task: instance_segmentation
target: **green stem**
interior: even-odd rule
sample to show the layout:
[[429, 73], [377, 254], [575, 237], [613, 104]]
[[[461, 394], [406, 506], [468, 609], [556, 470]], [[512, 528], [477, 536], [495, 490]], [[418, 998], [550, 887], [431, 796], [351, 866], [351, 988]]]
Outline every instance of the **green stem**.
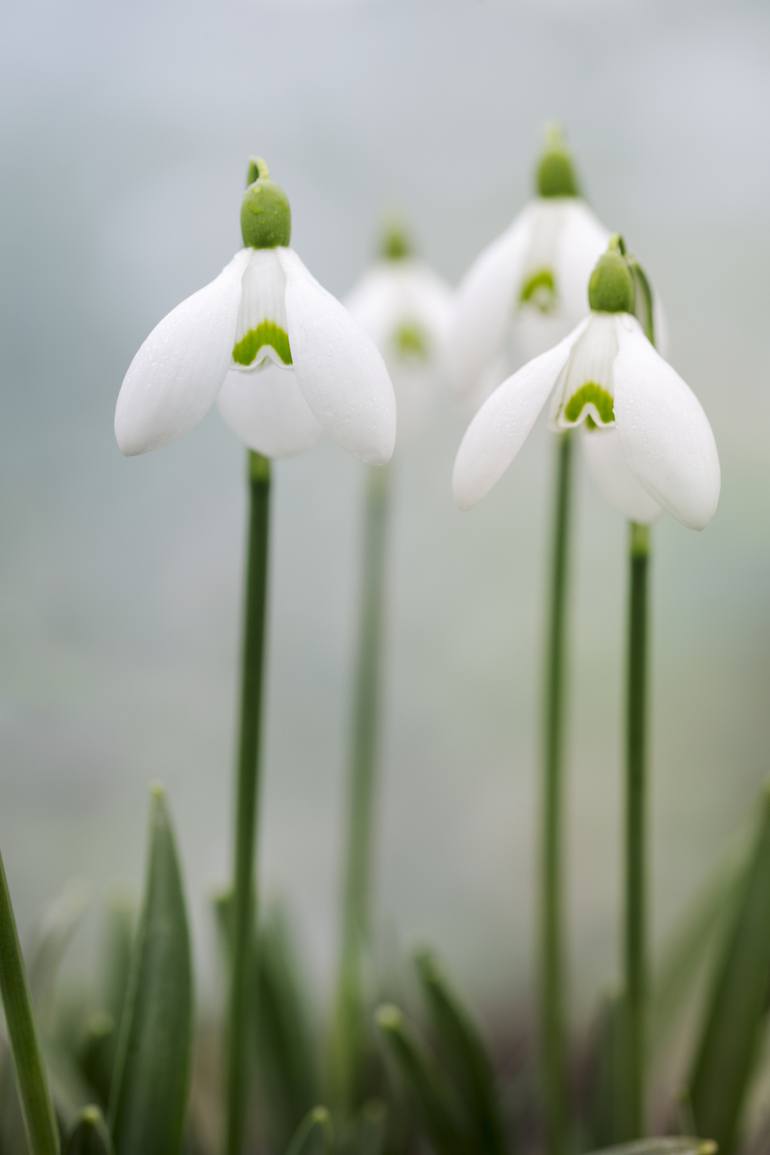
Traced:
[[566, 1058], [563, 869], [563, 782], [564, 678], [566, 639], [566, 605], [568, 574], [572, 438], [566, 433], [559, 443], [554, 512], [550, 606], [547, 632], [542, 801], [540, 926], [539, 953], [541, 1058], [548, 1155], [563, 1155], [566, 1143]]
[[3, 860], [0, 854], [0, 989], [13, 1056], [26, 1128], [32, 1155], [59, 1155], [60, 1148], [59, 1135], [31, 1009], [29, 993], [21, 950]]
[[360, 1074], [364, 1031], [363, 980], [362, 976], [363, 958], [370, 932], [370, 902], [380, 714], [380, 692], [385, 593], [386, 547], [389, 506], [390, 474], [387, 468], [370, 468], [367, 480], [361, 597], [357, 661], [355, 678], [349, 775], [349, 808], [343, 890], [343, 908], [337, 997], [336, 1090], [343, 1110], [350, 1110], [355, 1100], [357, 1078]]
[[627, 1020], [626, 1035], [626, 1077], [628, 1081], [628, 1107], [627, 1138], [643, 1137], [645, 1125], [645, 1067], [647, 991], [646, 844], [647, 806], [647, 695], [648, 635], [648, 577], [651, 533], [646, 525], [630, 523], [630, 586], [628, 652], [625, 827], [625, 893], [624, 964]]
[[240, 734], [237, 769], [233, 874], [232, 948], [225, 1072], [226, 1128], [225, 1155], [242, 1155], [246, 1139], [250, 1077], [250, 1059], [252, 1011], [251, 1002], [254, 985], [254, 948], [257, 901], [255, 870], [259, 801], [263, 670], [269, 534], [270, 462], [256, 453], [249, 453], [249, 486], [248, 535], [245, 577], [240, 715]]

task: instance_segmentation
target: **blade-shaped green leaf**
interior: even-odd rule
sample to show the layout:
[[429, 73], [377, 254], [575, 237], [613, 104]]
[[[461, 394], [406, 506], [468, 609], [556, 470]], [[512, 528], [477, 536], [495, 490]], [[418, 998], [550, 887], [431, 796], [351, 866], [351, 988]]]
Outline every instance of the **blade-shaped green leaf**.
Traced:
[[29, 992], [22, 954], [3, 861], [0, 854], [0, 988], [28, 1138], [33, 1155], [59, 1155], [60, 1145], [48, 1082], [31, 1008]]
[[672, 933], [653, 980], [649, 1037], [651, 1058], [661, 1053], [687, 1006], [696, 984], [695, 980], [711, 954], [735, 902], [739, 881], [745, 868], [748, 848], [743, 839], [718, 866]]
[[696, 1129], [717, 1141], [721, 1155], [731, 1155], [738, 1137], [743, 1109], [767, 1021], [767, 1009], [770, 998], [770, 789], [763, 794], [761, 815], [753, 847], [738, 887], [734, 908], [714, 974], [689, 1086], [689, 1097]]
[[626, 1099], [628, 1083], [623, 1074], [626, 1051], [623, 1038], [625, 1007], [622, 993], [613, 992], [607, 994], [602, 1001], [596, 1023], [592, 1051], [589, 1096], [589, 1112], [590, 1138], [593, 1143], [607, 1145], [618, 1141], [623, 1135], [624, 1120], [628, 1118]]
[[[283, 1150], [294, 1134], [299, 1120], [303, 1119], [319, 1096], [319, 1080], [316, 1063], [316, 1042], [308, 1008], [308, 1000], [301, 977], [297, 954], [284, 911], [280, 906], [274, 906], [268, 913], [260, 930], [256, 958], [255, 1040], [258, 1059], [257, 1073], [265, 1108], [266, 1126], [273, 1149]], [[228, 893], [216, 896], [214, 907], [218, 933], [226, 955], [230, 951], [231, 901]]]
[[134, 946], [126, 1005], [119, 1031], [110, 1120], [116, 1155], [176, 1155], [180, 1151], [188, 1092], [192, 1031], [192, 971], [189, 932], [181, 873], [164, 793], [155, 788], [151, 801], [149, 854], [144, 898]]
[[98, 1100], [100, 1106], [106, 1108], [109, 1102], [112, 1077], [115, 1063], [116, 1035], [115, 1025], [110, 1015], [100, 1012], [89, 1016], [82, 1031], [77, 1051], [77, 1063], [82, 1076]]
[[673, 1138], [656, 1138], [631, 1142], [593, 1152], [592, 1155], [716, 1155], [717, 1147], [715, 1143], [687, 1137], [675, 1137]]
[[425, 949], [416, 956], [416, 966], [436, 1034], [443, 1067], [453, 1074], [456, 1092], [465, 1101], [472, 1134], [479, 1149], [487, 1155], [505, 1155], [506, 1147], [498, 1097], [492, 1066], [477, 1029], [470, 1016], [450, 987], [433, 955]]
[[314, 1108], [305, 1116], [291, 1141], [287, 1151], [287, 1155], [330, 1155], [333, 1148], [333, 1136], [331, 1118], [328, 1110], [323, 1105]]
[[376, 1013], [376, 1023], [388, 1048], [389, 1053], [418, 1110], [426, 1134], [438, 1155], [466, 1155], [473, 1147], [464, 1131], [456, 1110], [453, 1096], [435, 1063], [419, 1044], [398, 1008], [392, 1005], [383, 1005]]
[[104, 1009], [116, 1024], [121, 1023], [131, 964], [133, 939], [135, 927], [135, 909], [130, 899], [124, 896], [114, 895], [108, 904], [105, 923], [102, 978], [104, 994]]
[[113, 1149], [109, 1132], [99, 1107], [89, 1106], [83, 1109], [77, 1122], [69, 1138], [66, 1148], [66, 1155], [113, 1155]]
[[371, 1100], [364, 1104], [358, 1120], [356, 1144], [357, 1155], [382, 1155], [386, 1147], [387, 1136], [388, 1113], [385, 1104], [377, 1100]]

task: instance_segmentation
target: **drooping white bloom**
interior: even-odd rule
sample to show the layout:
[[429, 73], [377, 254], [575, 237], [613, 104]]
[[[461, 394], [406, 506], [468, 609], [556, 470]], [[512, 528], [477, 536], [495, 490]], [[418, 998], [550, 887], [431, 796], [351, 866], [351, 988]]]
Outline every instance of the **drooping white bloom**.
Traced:
[[446, 344], [452, 297], [449, 286], [422, 261], [412, 255], [408, 242], [400, 231], [393, 230], [386, 236], [381, 257], [354, 288], [346, 301], [349, 311], [376, 344], [384, 359], [396, 392], [400, 433], [418, 430], [423, 423], [439, 388], [447, 379]]
[[684, 381], [653, 347], [630, 310], [633, 306], [633, 282], [623, 257], [610, 251], [600, 261], [591, 280], [591, 313], [563, 341], [523, 366], [499, 386], [482, 407], [467, 430], [454, 464], [453, 489], [460, 507], [469, 509], [495, 485], [514, 459], [550, 398], [552, 428], [559, 433], [580, 426], [590, 470], [608, 501], [635, 522], [652, 522], [664, 509], [689, 528], [702, 529], [716, 512], [721, 484], [719, 459], [712, 429], [699, 402]]
[[255, 177], [244, 195], [241, 217], [245, 246], [214, 280], [180, 304], [158, 324], [136, 354], [123, 381], [116, 408], [115, 431], [119, 447], [126, 454], [138, 454], [162, 446], [192, 429], [217, 401], [223, 417], [245, 445], [268, 456], [289, 456], [313, 445], [324, 433], [367, 462], [385, 462], [393, 453], [396, 423], [395, 400], [387, 369], [377, 348], [347, 310], [314, 279], [290, 245], [290, 211], [283, 192], [269, 179], [264, 162], [256, 160], [251, 174]]
[[570, 155], [559, 136], [552, 138], [541, 159], [536, 176], [537, 196], [526, 205], [507, 230], [480, 254], [459, 286], [450, 329], [450, 359], [454, 383], [459, 393], [485, 392], [516, 366], [546, 350], [566, 336], [586, 314], [585, 287], [594, 264], [606, 247], [610, 235], [580, 196]]

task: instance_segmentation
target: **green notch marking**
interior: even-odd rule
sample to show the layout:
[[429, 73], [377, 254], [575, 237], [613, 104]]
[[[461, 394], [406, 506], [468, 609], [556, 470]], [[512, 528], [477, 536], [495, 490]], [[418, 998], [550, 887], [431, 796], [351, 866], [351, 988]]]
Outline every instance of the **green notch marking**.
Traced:
[[427, 337], [423, 329], [414, 323], [404, 323], [397, 328], [394, 334], [394, 341], [397, 351], [400, 356], [413, 358], [426, 361], [429, 353]]
[[293, 361], [287, 332], [272, 321], [263, 321], [257, 326], [248, 331], [235, 345], [232, 352], [233, 361], [240, 365], [248, 367], [254, 363], [261, 349], [269, 345], [277, 354], [281, 362], [285, 365], [291, 365]]
[[553, 270], [548, 268], [542, 268], [532, 273], [524, 282], [520, 290], [519, 301], [520, 305], [530, 305], [545, 314], [552, 312], [556, 308], [557, 297], [556, 280]]
[[[603, 387], [594, 382], [589, 381], [580, 387], [570, 398], [563, 410], [563, 416], [569, 423], [578, 423], [586, 406], [592, 405], [599, 417], [601, 425], [610, 425], [615, 421], [614, 408], [614, 398]], [[591, 419], [589, 414], [588, 418], [589, 424]]]

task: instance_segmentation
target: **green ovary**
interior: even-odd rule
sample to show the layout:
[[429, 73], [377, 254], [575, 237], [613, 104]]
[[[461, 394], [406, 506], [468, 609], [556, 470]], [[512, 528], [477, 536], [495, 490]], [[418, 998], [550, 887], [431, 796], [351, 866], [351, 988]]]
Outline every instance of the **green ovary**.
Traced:
[[249, 330], [235, 345], [232, 352], [233, 361], [240, 365], [247, 367], [253, 364], [261, 350], [268, 346], [274, 350], [281, 362], [285, 365], [291, 365], [293, 361], [287, 332], [272, 321], [263, 321], [257, 326]]
[[[585, 382], [569, 399], [563, 410], [563, 418], [572, 425], [579, 422], [585, 408], [590, 405], [594, 408], [601, 425], [610, 425], [615, 421], [614, 408], [614, 400], [611, 394], [601, 386], [594, 382]], [[587, 424], [595, 424], [591, 415], [587, 415]]]
[[557, 301], [557, 293], [555, 276], [553, 270], [544, 267], [532, 273], [523, 283], [519, 295], [519, 305], [530, 305], [546, 315], [555, 309]]
[[395, 331], [393, 339], [398, 355], [407, 358], [413, 358], [417, 360], [427, 360], [429, 353], [428, 342], [424, 330], [416, 324], [410, 323], [403, 323]]

